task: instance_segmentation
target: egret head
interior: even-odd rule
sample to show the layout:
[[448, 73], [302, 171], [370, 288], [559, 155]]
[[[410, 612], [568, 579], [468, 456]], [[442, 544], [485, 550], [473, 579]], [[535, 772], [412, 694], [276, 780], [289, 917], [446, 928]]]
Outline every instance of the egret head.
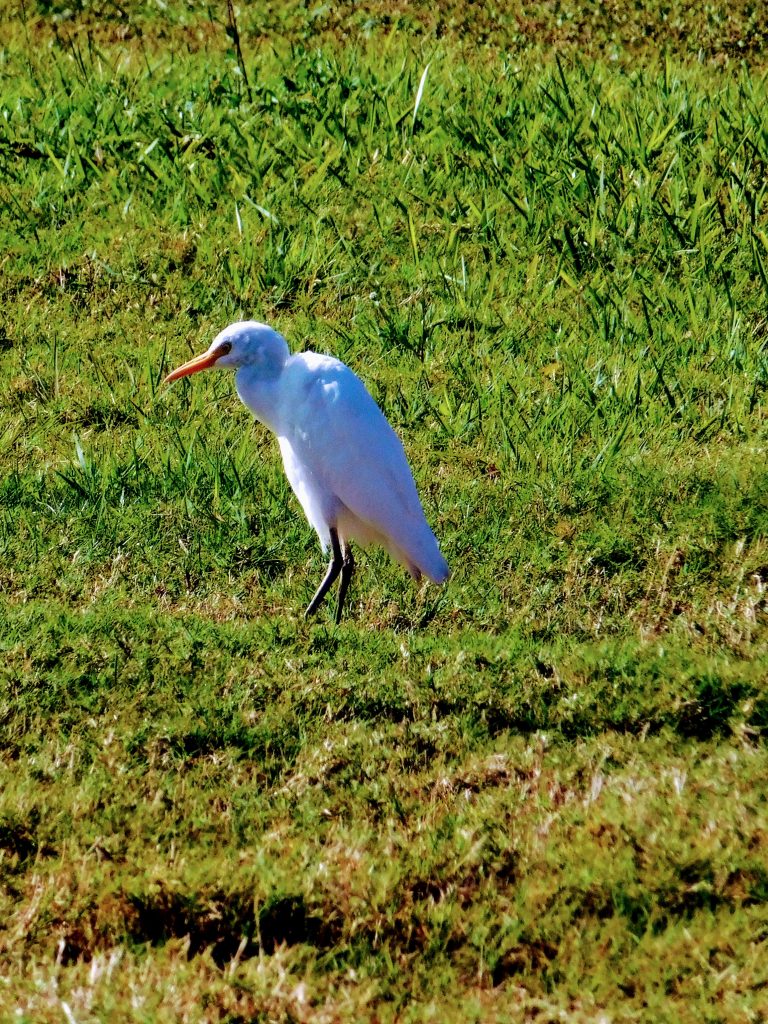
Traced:
[[206, 352], [193, 358], [168, 374], [164, 382], [168, 383], [211, 367], [227, 367], [236, 369], [245, 366], [257, 367], [267, 376], [279, 373], [290, 353], [285, 339], [268, 325], [254, 321], [244, 321], [231, 324], [216, 336]]

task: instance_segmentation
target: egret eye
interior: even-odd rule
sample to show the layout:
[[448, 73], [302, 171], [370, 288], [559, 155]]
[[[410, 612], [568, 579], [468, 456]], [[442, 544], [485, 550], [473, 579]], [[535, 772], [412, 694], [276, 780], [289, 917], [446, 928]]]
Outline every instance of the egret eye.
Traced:
[[232, 342], [226, 342], [219, 346], [217, 353], [217, 357], [221, 357], [229, 354], [232, 348]]

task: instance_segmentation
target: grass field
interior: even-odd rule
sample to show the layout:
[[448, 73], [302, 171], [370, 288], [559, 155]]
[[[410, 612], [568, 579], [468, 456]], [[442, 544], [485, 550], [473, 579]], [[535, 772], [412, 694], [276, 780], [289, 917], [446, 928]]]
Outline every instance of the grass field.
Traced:
[[[768, 1022], [768, 417], [768, 30], [759, 5], [578, 3], [262, 5], [190, 4], [30, 1], [2, 4], [0, 83], [0, 1022], [281, 1022]], [[358, 371], [404, 440], [428, 516], [454, 572], [446, 588], [415, 584], [379, 551], [360, 555], [345, 620], [334, 628], [330, 607], [308, 624], [302, 615], [325, 561], [284, 478], [276, 444], [238, 402], [230, 374], [210, 374], [164, 389], [163, 376], [236, 318], [266, 319], [293, 345], [334, 353]]]

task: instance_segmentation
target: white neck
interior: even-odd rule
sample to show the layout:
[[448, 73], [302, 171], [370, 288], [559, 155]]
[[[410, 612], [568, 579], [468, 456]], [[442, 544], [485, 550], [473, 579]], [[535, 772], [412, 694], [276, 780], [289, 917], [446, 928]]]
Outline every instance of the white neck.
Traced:
[[281, 432], [280, 388], [282, 372], [264, 377], [263, 369], [246, 365], [238, 370], [235, 377], [236, 390], [241, 400], [251, 411], [258, 420], [279, 436]]

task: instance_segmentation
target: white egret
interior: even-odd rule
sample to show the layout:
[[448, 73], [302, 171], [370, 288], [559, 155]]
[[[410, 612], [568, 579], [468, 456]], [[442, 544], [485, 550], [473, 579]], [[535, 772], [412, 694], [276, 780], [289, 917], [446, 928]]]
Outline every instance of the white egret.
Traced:
[[331, 560], [325, 576], [306, 610], [307, 617], [316, 611], [334, 581], [340, 575], [336, 620], [338, 624], [355, 564], [349, 542], [381, 545], [418, 580], [422, 574], [437, 584], [446, 581], [450, 570], [428, 525], [401, 442], [360, 379], [349, 367], [332, 357], [312, 352], [291, 355], [286, 340], [269, 326], [253, 321], [233, 323], [216, 336], [207, 351], [176, 368], [165, 379], [166, 383], [212, 367], [236, 368], [235, 383], [238, 395], [255, 417], [277, 435], [286, 475], [324, 551], [331, 547]]

